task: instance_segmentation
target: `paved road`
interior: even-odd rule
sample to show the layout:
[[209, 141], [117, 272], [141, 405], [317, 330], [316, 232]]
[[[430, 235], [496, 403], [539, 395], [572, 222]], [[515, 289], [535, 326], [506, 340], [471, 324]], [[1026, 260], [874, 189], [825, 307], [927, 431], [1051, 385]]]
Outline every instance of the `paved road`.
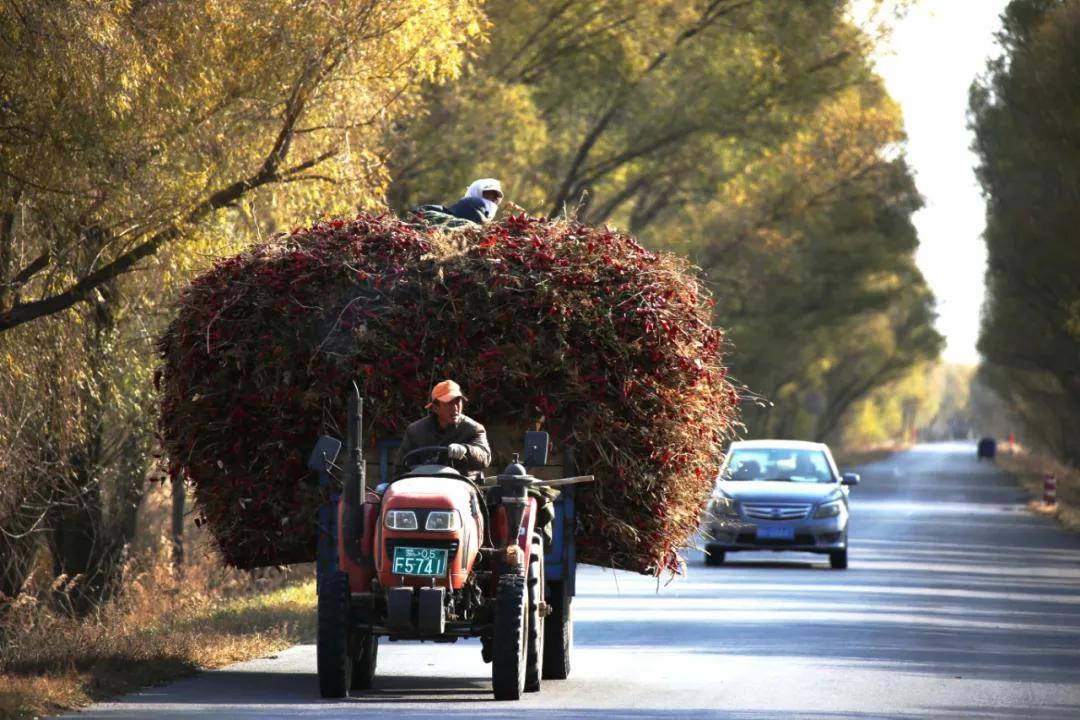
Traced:
[[691, 555], [688, 576], [661, 588], [647, 578], [586, 567], [579, 576], [574, 664], [571, 680], [546, 682], [541, 692], [515, 704], [490, 700], [490, 676], [475, 641], [450, 645], [387, 643], [381, 649], [377, 689], [339, 703], [318, 700], [313, 645], [297, 646], [277, 656], [207, 673], [91, 708], [82, 718], [336, 718], [340, 717], [573, 719], [580, 718], [677, 719], [707, 717], [753, 720], [780, 718], [868, 719], [1015, 718], [1042, 720], [1080, 718], [1080, 539], [1025, 511], [1023, 495], [990, 464], [975, 462], [972, 444], [928, 445], [863, 468], [863, 483], [852, 492], [851, 568], [835, 572], [814, 555], [736, 554], [726, 567], [705, 568], [699, 552]]

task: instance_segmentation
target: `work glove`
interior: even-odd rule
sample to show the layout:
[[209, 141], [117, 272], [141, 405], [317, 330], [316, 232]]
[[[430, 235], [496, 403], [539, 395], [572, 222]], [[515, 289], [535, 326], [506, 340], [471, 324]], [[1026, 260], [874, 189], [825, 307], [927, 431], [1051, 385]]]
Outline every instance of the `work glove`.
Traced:
[[458, 460], [463, 459], [466, 455], [466, 446], [462, 444], [454, 443], [447, 446], [447, 455], [452, 460]]

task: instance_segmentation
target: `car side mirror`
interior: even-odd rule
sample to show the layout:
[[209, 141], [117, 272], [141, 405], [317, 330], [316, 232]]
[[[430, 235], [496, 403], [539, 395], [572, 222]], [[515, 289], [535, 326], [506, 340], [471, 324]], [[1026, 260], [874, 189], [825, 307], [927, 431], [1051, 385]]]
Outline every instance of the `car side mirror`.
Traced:
[[527, 467], [534, 467], [546, 465], [548, 456], [549, 433], [541, 431], [529, 431], [525, 433], [523, 459], [523, 464]]
[[333, 466], [342, 446], [341, 441], [333, 437], [324, 435], [320, 436], [307, 462], [307, 467], [316, 472], [321, 472], [326, 471]]
[[855, 473], [843, 473], [842, 475], [841, 484], [847, 486], [854, 486], [860, 484], [860, 478], [859, 474]]

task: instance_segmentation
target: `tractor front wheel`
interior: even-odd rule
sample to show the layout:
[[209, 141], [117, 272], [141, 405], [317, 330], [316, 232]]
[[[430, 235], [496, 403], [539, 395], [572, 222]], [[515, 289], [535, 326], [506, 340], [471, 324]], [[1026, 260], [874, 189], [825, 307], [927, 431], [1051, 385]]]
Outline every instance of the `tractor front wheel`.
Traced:
[[492, 641], [492, 676], [495, 700], [519, 700], [524, 689], [526, 670], [526, 643], [528, 619], [526, 577], [518, 574], [504, 574], [499, 578], [496, 591], [496, 602], [494, 622], [494, 635]]
[[538, 534], [533, 536], [527, 576], [528, 618], [526, 653], [526, 675], [524, 688], [526, 692], [536, 692], [540, 690], [541, 679], [543, 674], [545, 630], [545, 621], [539, 607], [545, 596], [544, 587], [545, 582], [543, 546], [542, 537]]
[[351, 660], [348, 644], [349, 626], [349, 601], [350, 591], [347, 573], [338, 571], [324, 576], [319, 583], [317, 606], [317, 668], [321, 698], [342, 698], [348, 695], [352, 675]]

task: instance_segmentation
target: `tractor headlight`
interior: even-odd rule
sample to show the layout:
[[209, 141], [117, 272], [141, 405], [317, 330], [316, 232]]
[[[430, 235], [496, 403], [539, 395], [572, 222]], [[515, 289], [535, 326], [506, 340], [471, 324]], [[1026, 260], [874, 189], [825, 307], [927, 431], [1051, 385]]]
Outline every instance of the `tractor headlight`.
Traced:
[[457, 511], [449, 510], [451, 511], [431, 511], [428, 513], [425, 525], [425, 529], [429, 531], [450, 531], [459, 529], [461, 525]]
[[836, 517], [841, 514], [842, 501], [835, 501], [821, 505], [814, 514], [814, 518], [820, 519]]
[[384, 523], [386, 527], [393, 530], [418, 530], [417, 516], [413, 510], [390, 510], [386, 512]]

